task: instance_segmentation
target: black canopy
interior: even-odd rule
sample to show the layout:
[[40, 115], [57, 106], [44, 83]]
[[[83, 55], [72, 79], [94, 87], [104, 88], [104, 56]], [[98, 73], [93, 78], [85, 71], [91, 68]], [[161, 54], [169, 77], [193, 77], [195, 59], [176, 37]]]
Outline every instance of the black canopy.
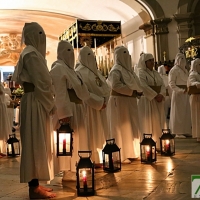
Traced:
[[80, 48], [86, 45], [85, 44], [85, 43], [92, 48], [98, 47], [111, 40], [120, 36], [121, 36], [121, 21], [107, 21], [89, 20], [85, 20], [77, 19], [75, 23], [70, 27], [63, 32], [59, 38], [59, 40], [68, 40], [74, 47], [75, 48]]

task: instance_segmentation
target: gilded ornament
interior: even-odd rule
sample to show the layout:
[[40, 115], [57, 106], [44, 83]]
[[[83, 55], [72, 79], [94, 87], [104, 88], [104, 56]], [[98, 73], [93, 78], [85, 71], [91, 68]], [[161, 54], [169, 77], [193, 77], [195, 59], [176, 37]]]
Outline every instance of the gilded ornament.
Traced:
[[108, 30], [108, 26], [104, 24], [102, 26], [102, 22], [98, 22], [96, 25], [96, 23], [92, 25], [92, 30], [95, 31], [107, 31]]
[[88, 36], [89, 37], [86, 36], [84, 37], [80, 37], [80, 42], [81, 46], [87, 46], [91, 47], [92, 43], [92, 38]]
[[80, 26], [79, 26], [82, 30], [86, 31], [90, 31], [91, 29], [91, 25], [87, 23], [84, 27], [80, 24]]

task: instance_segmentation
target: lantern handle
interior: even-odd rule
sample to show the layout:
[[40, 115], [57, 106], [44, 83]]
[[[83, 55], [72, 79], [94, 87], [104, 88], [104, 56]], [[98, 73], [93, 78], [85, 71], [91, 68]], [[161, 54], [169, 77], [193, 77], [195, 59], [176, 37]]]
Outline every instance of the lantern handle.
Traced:
[[[59, 119], [59, 124], [62, 125], [69, 125], [70, 127], [70, 118], [67, 122], [66, 120], [65, 122], [66, 118], [62, 119]], [[63, 122], [63, 120], [64, 120], [64, 121]]]
[[106, 140], [106, 142], [113, 141], [115, 144], [115, 138], [111, 139]]
[[162, 129], [162, 132], [166, 132], [171, 133], [170, 129]]
[[144, 136], [150, 136], [152, 139], [152, 134], [146, 134], [144, 133], [143, 135], [145, 139], [146, 137]]

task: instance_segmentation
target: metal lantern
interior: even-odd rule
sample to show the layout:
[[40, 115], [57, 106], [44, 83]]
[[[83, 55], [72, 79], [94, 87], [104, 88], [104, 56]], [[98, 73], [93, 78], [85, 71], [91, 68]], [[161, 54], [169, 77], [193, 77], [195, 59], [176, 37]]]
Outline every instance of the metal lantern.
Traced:
[[73, 134], [73, 130], [71, 128], [69, 123], [65, 124], [61, 124], [60, 128], [58, 129], [57, 130], [57, 156], [72, 156], [73, 145], [71, 144], [73, 144], [73, 140], [72, 136]]
[[162, 129], [162, 133], [163, 133], [161, 137], [160, 136], [160, 141], [161, 155], [167, 156], [171, 156], [175, 155], [175, 143], [174, 136], [171, 134], [170, 129]]
[[7, 156], [11, 156], [14, 157], [20, 155], [20, 143], [18, 139], [17, 139], [15, 134], [11, 134], [10, 133], [9, 138], [7, 141]]
[[79, 154], [80, 159], [77, 164], [76, 167], [77, 185], [77, 195], [80, 196], [90, 196], [94, 195], [95, 191], [94, 186], [94, 164], [91, 159], [90, 156], [91, 158], [92, 151], [78, 151], [78, 156]]
[[113, 172], [120, 171], [121, 169], [121, 163], [120, 148], [116, 145], [115, 140], [116, 139], [108, 139], [110, 140], [106, 140], [106, 144], [103, 150], [102, 149], [103, 157], [103, 170], [107, 172]]
[[141, 160], [142, 163], [151, 163], [156, 162], [157, 158], [156, 160], [156, 143], [152, 138], [152, 134], [144, 134], [144, 137], [141, 143], [140, 144]]

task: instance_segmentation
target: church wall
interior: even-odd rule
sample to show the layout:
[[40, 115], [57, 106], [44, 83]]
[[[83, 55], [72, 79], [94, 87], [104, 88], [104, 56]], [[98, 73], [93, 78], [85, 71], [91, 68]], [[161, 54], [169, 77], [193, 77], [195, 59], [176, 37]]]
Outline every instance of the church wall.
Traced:
[[138, 63], [140, 53], [145, 51], [145, 43], [144, 38], [145, 34], [143, 30], [139, 30], [139, 26], [143, 23], [140, 17], [138, 16], [136, 16], [129, 21], [122, 25], [122, 29], [123, 45], [127, 47], [132, 58], [132, 66], [133, 66]]

